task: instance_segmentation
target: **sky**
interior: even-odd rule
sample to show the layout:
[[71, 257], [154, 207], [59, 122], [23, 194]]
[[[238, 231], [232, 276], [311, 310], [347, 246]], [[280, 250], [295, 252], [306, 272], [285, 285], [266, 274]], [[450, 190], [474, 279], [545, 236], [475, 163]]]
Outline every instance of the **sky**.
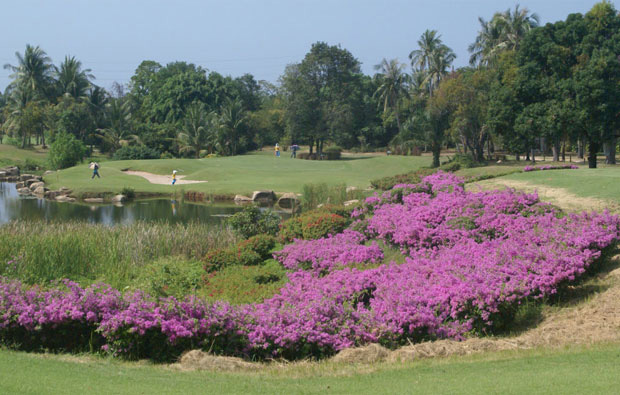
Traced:
[[[361, 62], [363, 73], [374, 74], [373, 66], [380, 63], [383, 58], [408, 62], [408, 55], [416, 46], [417, 40], [426, 29], [437, 29], [445, 43], [458, 55], [453, 66], [460, 67], [468, 64], [469, 54], [466, 47], [474, 41], [480, 26], [477, 17], [489, 20], [495, 12], [513, 8], [518, 2], [503, 0], [313, 0], [148, 0], [2, 0], [0, 29], [0, 64], [16, 64], [15, 52], [23, 53], [26, 44], [39, 45], [57, 66], [67, 55], [74, 56], [96, 76], [95, 84], [108, 88], [115, 82], [127, 84], [136, 68], [144, 60], [154, 60], [164, 65], [173, 61], [185, 61], [197, 64], [208, 70], [236, 77], [250, 72], [256, 79], [276, 83], [287, 64], [300, 62], [314, 42], [321, 41], [347, 49]], [[522, 0], [520, 6], [538, 14], [542, 24], [565, 19], [569, 13], [585, 13], [598, 1], [594, 0]], [[0, 73], [0, 90], [4, 91], [10, 80], [11, 71], [1, 68]]]

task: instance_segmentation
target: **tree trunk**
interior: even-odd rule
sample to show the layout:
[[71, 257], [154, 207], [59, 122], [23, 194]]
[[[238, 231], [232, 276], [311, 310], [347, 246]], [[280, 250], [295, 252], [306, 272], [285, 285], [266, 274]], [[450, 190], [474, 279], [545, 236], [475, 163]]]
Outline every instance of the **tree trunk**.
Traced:
[[590, 139], [589, 142], [588, 163], [588, 167], [591, 168], [597, 168], [597, 155], [599, 147], [599, 143], [593, 139]]
[[526, 161], [530, 161], [530, 152], [528, 149], [526, 152]]
[[553, 159], [554, 162], [559, 162], [560, 148], [560, 146], [559, 141], [555, 140], [552, 145], [552, 149]]
[[565, 162], [566, 146], [566, 140], [564, 140], [562, 141], [561, 152], [562, 158], [562, 162]]
[[606, 158], [606, 164], [616, 164], [616, 137], [615, 137], [608, 142], [604, 144], [604, 150]]
[[439, 142], [433, 142], [431, 147], [433, 156], [432, 168], [436, 168], [440, 166], [440, 156], [441, 146]]
[[516, 153], [515, 155], [515, 159], [516, 161], [520, 161], [520, 157], [519, 153]]
[[577, 157], [580, 159], [584, 159], [584, 149], [582, 139], [580, 138], [577, 143]]
[[535, 149], [533, 146], [531, 149], [531, 161], [532, 163], [536, 163], [535, 156]]

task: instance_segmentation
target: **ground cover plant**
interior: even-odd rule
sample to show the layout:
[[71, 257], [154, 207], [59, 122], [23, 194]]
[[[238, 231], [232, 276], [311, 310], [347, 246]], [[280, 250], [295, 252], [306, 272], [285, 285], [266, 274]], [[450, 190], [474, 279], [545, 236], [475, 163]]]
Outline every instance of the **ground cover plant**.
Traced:
[[525, 166], [523, 169], [524, 172], [538, 171], [551, 170], [574, 169], [579, 169], [579, 167], [575, 165], [571, 164], [569, 165], [553, 165], [531, 166]]
[[[371, 197], [351, 215], [357, 220], [350, 230], [325, 238], [294, 242], [275, 255], [278, 260], [294, 271], [276, 295], [258, 303], [235, 306], [222, 301], [210, 302], [191, 296], [180, 299], [172, 297], [156, 299], [142, 292], [122, 293], [104, 285], [95, 285], [84, 288], [70, 282], [52, 289], [30, 287], [4, 276], [0, 282], [0, 336], [5, 343], [54, 348], [60, 341], [64, 348], [88, 350], [101, 346], [112, 353], [133, 358], [172, 359], [188, 348], [205, 348], [217, 353], [255, 358], [325, 356], [347, 347], [376, 342], [392, 347], [426, 339], [447, 338], [462, 339], [468, 336], [489, 333], [509, 323], [520, 303], [555, 294], [562, 287], [590, 271], [603, 249], [615, 243], [620, 236], [620, 219], [607, 213], [567, 214], [548, 204], [539, 202], [537, 196], [508, 191], [466, 192], [463, 188], [463, 179], [441, 172], [424, 178], [421, 183], [398, 185], [392, 190]], [[375, 265], [383, 256], [373, 240], [399, 248], [406, 262]], [[66, 327], [79, 334], [62, 344]]]

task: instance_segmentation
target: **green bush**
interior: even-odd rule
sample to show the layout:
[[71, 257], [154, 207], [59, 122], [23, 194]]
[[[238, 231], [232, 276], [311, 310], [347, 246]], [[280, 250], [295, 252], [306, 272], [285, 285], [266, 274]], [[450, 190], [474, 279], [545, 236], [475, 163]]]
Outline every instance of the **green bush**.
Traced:
[[74, 166], [83, 159], [86, 154], [86, 148], [83, 143], [70, 134], [65, 132], [60, 132], [55, 137], [54, 142], [50, 145], [49, 156], [50, 166], [55, 169], [61, 169]]
[[338, 160], [341, 158], [342, 148], [338, 146], [332, 146], [323, 150], [323, 154], [325, 155], [327, 160]]
[[267, 259], [271, 257], [271, 250], [275, 247], [276, 241], [275, 237], [263, 234], [254, 236], [246, 240], [240, 242], [235, 245], [228, 248], [215, 249], [208, 251], [204, 259], [205, 261], [204, 269], [209, 272], [220, 270], [225, 267], [237, 265], [248, 266], [258, 265], [262, 263]]
[[121, 194], [125, 196], [128, 200], [131, 200], [135, 198], [135, 191], [133, 188], [129, 187], [123, 187], [123, 188], [120, 193]]
[[112, 160], [132, 160], [153, 159], [157, 159], [161, 157], [161, 155], [159, 151], [150, 148], [144, 145], [139, 145], [135, 146], [124, 146], [117, 150], [114, 154]]
[[439, 167], [440, 170], [448, 172], [454, 172], [460, 170], [461, 166], [458, 162], [453, 162], [455, 161], [451, 162], [447, 162], [443, 164]]
[[244, 238], [248, 238], [259, 234], [263, 234], [275, 236], [279, 230], [280, 218], [278, 215], [269, 210], [261, 210], [258, 206], [250, 205], [243, 210], [230, 217], [228, 222], [235, 231]]
[[166, 257], [158, 259], [142, 268], [135, 282], [136, 288], [142, 290], [155, 297], [166, 297], [173, 296], [179, 298], [183, 298], [189, 294], [194, 294], [204, 281], [203, 277], [205, 274], [200, 262], [176, 256], [174, 257]]
[[340, 215], [319, 210], [312, 211], [290, 219], [283, 223], [280, 233], [280, 238], [285, 242], [289, 242], [295, 239], [313, 240], [324, 237], [330, 234], [336, 234], [342, 232], [348, 224], [348, 220]]
[[376, 189], [382, 190], [386, 190], [391, 189], [394, 185], [401, 184], [412, 184], [419, 183], [421, 179], [436, 172], [439, 169], [424, 168], [420, 168], [420, 169], [407, 173], [397, 175], [393, 176], [384, 177], [379, 179], [372, 180], [371, 185]]

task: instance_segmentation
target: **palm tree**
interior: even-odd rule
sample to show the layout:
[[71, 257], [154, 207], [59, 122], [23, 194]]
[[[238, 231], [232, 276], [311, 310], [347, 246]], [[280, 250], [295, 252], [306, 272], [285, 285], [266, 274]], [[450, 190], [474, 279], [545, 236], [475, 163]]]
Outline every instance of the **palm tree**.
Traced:
[[82, 63], [72, 56], [66, 56], [64, 62], [61, 63], [59, 68], [55, 68], [55, 72], [59, 94], [72, 97], [76, 100], [81, 100], [87, 97], [88, 90], [91, 86], [90, 80], [95, 78], [91, 73], [91, 69], [82, 69]]
[[436, 50], [436, 49], [442, 45], [441, 37], [436, 30], [426, 30], [417, 42], [419, 49], [411, 51], [409, 58], [411, 61], [411, 65], [414, 70], [422, 71], [427, 69], [430, 63], [430, 59], [432, 55]]
[[434, 90], [438, 87], [440, 82], [447, 73], [452, 63], [456, 57], [455, 53], [448, 47], [442, 44], [438, 47], [435, 50], [431, 55], [429, 62], [427, 75], [425, 80], [428, 86], [429, 94], [431, 97]]
[[380, 99], [383, 104], [383, 111], [385, 115], [389, 110], [393, 111], [397, 122], [399, 133], [403, 130], [400, 119], [399, 108], [400, 98], [408, 96], [407, 85], [408, 81], [408, 77], [403, 71], [405, 66], [396, 59], [389, 60], [383, 59], [381, 63], [374, 68], [380, 71], [380, 83], [374, 95]]
[[105, 115], [109, 127], [103, 128], [98, 129], [98, 136], [111, 145], [113, 151], [118, 149], [128, 140], [138, 141], [139, 137], [130, 133], [130, 112], [126, 101], [122, 99], [112, 99], [107, 103]]
[[221, 143], [222, 148], [227, 147], [230, 154], [233, 155], [237, 154], [239, 139], [239, 135], [240, 129], [245, 122], [247, 118], [246, 112], [243, 108], [242, 103], [239, 99], [232, 100], [228, 99], [222, 110], [220, 119]]
[[197, 159], [202, 149], [211, 146], [214, 134], [217, 130], [217, 114], [213, 112], [208, 113], [204, 110], [204, 106], [200, 103], [192, 103], [188, 108], [185, 117], [184, 130], [178, 134], [179, 152], [194, 152]]
[[513, 12], [509, 9], [504, 12], [494, 14], [493, 18], [487, 22], [483, 18], [479, 18], [481, 28], [475, 41], [467, 48], [471, 54], [470, 59], [470, 65], [487, 65], [491, 63], [497, 58], [498, 54], [505, 50], [518, 50], [521, 41], [527, 32], [539, 25], [539, 18], [537, 14], [529, 12], [528, 8], [520, 9], [517, 4]]
[[39, 99], [48, 99], [50, 92], [50, 88], [53, 81], [53, 67], [51, 60], [43, 50], [37, 46], [34, 47], [28, 44], [23, 56], [18, 52], [15, 53], [18, 61], [17, 65], [5, 64], [4, 68], [12, 71], [14, 73], [10, 76], [13, 80], [10, 85], [12, 91], [18, 88], [21, 90], [20, 95], [26, 95], [28, 101]]

